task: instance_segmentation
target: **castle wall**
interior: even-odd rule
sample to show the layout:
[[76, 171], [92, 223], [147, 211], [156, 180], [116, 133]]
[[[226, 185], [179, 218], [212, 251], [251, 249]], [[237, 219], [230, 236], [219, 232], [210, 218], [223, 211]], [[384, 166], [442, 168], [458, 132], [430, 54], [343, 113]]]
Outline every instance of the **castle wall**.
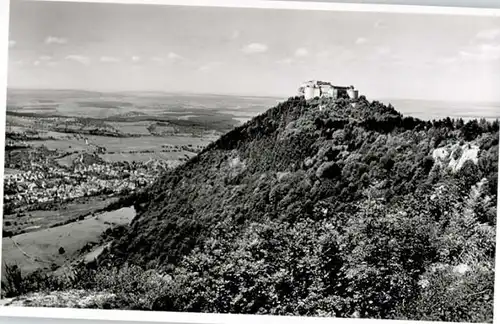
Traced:
[[349, 98], [354, 99], [358, 99], [359, 92], [357, 91], [359, 90], [350, 89], [348, 91], [347, 89], [347, 93], [349, 97]]
[[299, 90], [299, 94], [304, 96], [306, 100], [312, 99], [316, 97], [327, 97], [337, 99], [340, 97], [347, 97], [351, 99], [358, 99], [359, 94], [358, 90], [357, 90], [352, 87], [345, 87], [333, 86], [332, 84], [325, 82], [308, 81], [308, 82], [302, 84]]
[[335, 93], [333, 92], [335, 91], [333, 87], [329, 86], [322, 86], [321, 89], [321, 96], [324, 97], [334, 97]]
[[320, 96], [320, 89], [318, 88], [309, 87], [305, 87], [304, 90], [304, 96], [306, 100], [312, 99]]
[[314, 93], [314, 88], [309, 87], [305, 87], [304, 90], [304, 96], [306, 100], [308, 100], [314, 97], [313, 95]]

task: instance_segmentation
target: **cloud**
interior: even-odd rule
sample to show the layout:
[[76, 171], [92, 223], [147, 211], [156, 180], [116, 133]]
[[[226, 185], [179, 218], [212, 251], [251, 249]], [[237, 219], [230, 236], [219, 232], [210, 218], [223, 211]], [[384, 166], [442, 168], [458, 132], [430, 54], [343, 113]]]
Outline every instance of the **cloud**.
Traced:
[[48, 36], [45, 40], [45, 44], [66, 44], [68, 42], [67, 39], [53, 36]]
[[115, 57], [105, 56], [101, 56], [100, 59], [101, 62], [108, 63], [116, 63], [120, 61], [120, 59]]
[[40, 56], [39, 59], [39, 60], [44, 61], [48, 61], [52, 60], [52, 57], [51, 56], [43, 55], [44, 56]]
[[138, 56], [132, 56], [131, 59], [133, 62], [138, 62], [142, 59]]
[[298, 48], [295, 52], [295, 56], [298, 57], [304, 57], [309, 55], [309, 51], [305, 48]]
[[199, 71], [202, 72], [209, 72], [221, 66], [223, 64], [220, 62], [210, 62], [208, 63], [203, 65], [198, 68]]
[[80, 55], [69, 55], [64, 58], [67, 60], [73, 61], [84, 65], [88, 65], [90, 64], [90, 60], [88, 57]]
[[500, 37], [500, 29], [489, 29], [487, 30], [483, 30], [477, 33], [476, 36], [477, 38], [485, 40], [493, 40]]
[[479, 63], [484, 62], [488, 62], [500, 60], [500, 44], [496, 43], [482, 43], [478, 44], [472, 45], [462, 49], [455, 55], [440, 58], [436, 60], [437, 63], [450, 65], [455, 63], [466, 62], [472, 63], [474, 62]]
[[172, 52], [171, 51], [168, 55], [168, 58], [171, 60], [180, 60], [184, 58], [180, 55], [176, 53]]
[[14, 40], [10, 40], [9, 43], [9, 48], [12, 48], [16, 46], [17, 42]]
[[478, 59], [478, 54], [470, 51], [468, 51], [463, 50], [459, 52], [459, 57], [464, 60], [469, 60]]
[[38, 60], [37, 60], [33, 62], [34, 67], [35, 66], [39, 66], [41, 62]]
[[355, 42], [357, 45], [361, 45], [366, 43], [367, 41], [367, 39], [363, 37], [358, 37], [360, 38], [357, 38]]
[[268, 51], [268, 46], [264, 44], [258, 43], [252, 43], [243, 47], [242, 50], [245, 54], [252, 54], [259, 53], [263, 53]]
[[500, 44], [482, 44], [473, 49], [467, 50], [463, 50], [459, 52], [459, 56], [462, 60], [466, 60], [471, 61], [469, 60], [480, 61], [485, 61], [500, 60]]

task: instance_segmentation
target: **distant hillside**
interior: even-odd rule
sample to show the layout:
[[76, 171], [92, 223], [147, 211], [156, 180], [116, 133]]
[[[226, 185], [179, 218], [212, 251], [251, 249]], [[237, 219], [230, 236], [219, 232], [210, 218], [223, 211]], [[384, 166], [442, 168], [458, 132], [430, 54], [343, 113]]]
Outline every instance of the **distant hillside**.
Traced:
[[[291, 98], [224, 135], [187, 163], [167, 173], [148, 190], [130, 198], [139, 212], [132, 224], [103, 257], [97, 270], [86, 282], [86, 287], [126, 294], [130, 288], [140, 297], [125, 297], [117, 307], [179, 311], [245, 313], [440, 320], [492, 321], [498, 155], [498, 122], [452, 120], [448, 118], [432, 122], [403, 116], [392, 107], [361, 98], [354, 106], [347, 100], [320, 99], [309, 101], [297, 97]], [[152, 280], [146, 269], [151, 269], [160, 276]], [[128, 268], [145, 275], [127, 275]]]
[[[317, 314], [321, 311], [344, 317], [358, 311], [363, 316], [387, 317], [396, 314], [421, 317], [434, 310], [430, 297], [431, 291], [440, 292], [443, 304], [450, 298], [466, 311], [476, 306], [487, 307], [486, 314], [490, 315], [492, 304], [477, 297], [456, 301], [452, 293], [435, 285], [444, 280], [456, 280], [458, 295], [468, 289], [453, 276], [455, 272], [437, 271], [435, 267], [448, 269], [465, 264], [474, 274], [464, 280], [472, 280], [492, 298], [494, 227], [496, 220], [498, 153], [498, 122], [446, 120], [428, 122], [402, 116], [395, 109], [362, 98], [353, 108], [347, 100], [324, 99], [308, 102], [300, 98], [291, 98], [223, 136], [191, 161], [167, 174], [135, 202], [139, 213], [126, 235], [116, 241], [112, 250], [115, 263], [125, 262], [166, 270], [173, 278], [175, 289], [165, 297], [161, 307], [171, 310], [290, 314]], [[421, 289], [422, 277], [430, 282], [432, 289]], [[451, 320], [454, 315], [442, 315]]]

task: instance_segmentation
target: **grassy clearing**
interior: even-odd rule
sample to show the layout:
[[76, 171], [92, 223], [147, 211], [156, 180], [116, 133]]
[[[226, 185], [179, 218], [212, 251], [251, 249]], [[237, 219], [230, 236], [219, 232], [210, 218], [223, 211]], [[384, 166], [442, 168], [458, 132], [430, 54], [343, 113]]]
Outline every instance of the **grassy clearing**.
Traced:
[[[112, 152], [126, 152], [134, 150], [152, 150], [161, 148], [164, 145], [206, 145], [216, 138], [212, 136], [208, 136], [201, 138], [188, 135], [182, 136], [172, 136], [166, 137], [150, 136], [123, 138], [100, 136], [92, 136], [87, 136], [90, 143], [97, 145], [106, 147], [107, 151]], [[56, 149], [65, 152], [83, 151], [88, 149], [88, 145], [86, 145], [84, 140], [81, 140], [74, 138], [69, 139], [38, 141], [29, 141], [28, 144], [35, 146], [40, 146], [45, 145], [48, 149], [52, 150]]]
[[59, 165], [66, 167], [71, 167], [73, 163], [73, 161], [80, 155], [77, 153], [75, 154], [71, 154], [63, 157], [56, 160]]
[[136, 122], [109, 122], [108, 124], [118, 130], [122, 133], [126, 134], [141, 135], [146, 136], [150, 135], [150, 132], [146, 128], [150, 125], [150, 121], [138, 121]]
[[101, 155], [102, 159], [108, 162], [128, 161], [130, 162], [135, 161], [140, 162], [138, 161], [146, 162], [151, 159], [162, 160], [166, 160], [174, 165], [181, 163], [181, 159], [185, 159], [186, 155], [190, 157], [194, 156], [194, 154], [186, 151], [180, 152], [165, 152], [143, 153], [121, 153], [107, 154]]
[[38, 226], [38, 229], [46, 229], [52, 227], [61, 225], [69, 221], [78, 219], [80, 217], [85, 216], [100, 210], [117, 200], [117, 198], [97, 197], [92, 198], [85, 198], [63, 205], [60, 209], [52, 210], [37, 210], [6, 215], [3, 218], [3, 231], [9, 231], [15, 235], [23, 233], [23, 231], [29, 231], [29, 229]]
[[56, 140], [34, 141], [26, 142], [34, 147], [44, 146], [51, 150], [57, 150], [61, 152], [67, 152], [84, 151], [88, 149], [88, 145], [86, 145], [84, 141], [73, 138], [66, 139]]
[[195, 145], [206, 145], [213, 139], [210, 137], [198, 138], [187, 135], [188, 136], [171, 136], [165, 137], [149, 136], [129, 138], [113, 138], [101, 136], [88, 136], [90, 142], [102, 146], [106, 147], [107, 151], [114, 152], [126, 152], [134, 150], [160, 149], [162, 145], [186, 145], [190, 144]]
[[[24, 274], [28, 274], [39, 269], [50, 270], [73, 260], [80, 255], [80, 251], [89, 243], [98, 243], [103, 232], [114, 226], [127, 224], [132, 220], [135, 215], [133, 207], [129, 207], [114, 211], [104, 213], [79, 221], [65, 225], [29, 233], [22, 234], [11, 238], [3, 238], [2, 243], [2, 274], [5, 274], [5, 264], [15, 264]], [[60, 248], [64, 249], [62, 254]]]

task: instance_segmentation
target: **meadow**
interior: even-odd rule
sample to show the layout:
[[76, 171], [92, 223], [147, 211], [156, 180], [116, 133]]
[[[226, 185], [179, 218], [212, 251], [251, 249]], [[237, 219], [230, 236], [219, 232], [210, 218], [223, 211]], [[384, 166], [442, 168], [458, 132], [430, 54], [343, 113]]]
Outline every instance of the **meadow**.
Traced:
[[133, 208], [124, 208], [119, 210], [101, 213], [64, 225], [23, 234], [14, 237], [2, 239], [2, 272], [4, 272], [5, 263], [16, 264], [25, 275], [39, 269], [52, 270], [76, 259], [77, 257], [82, 255], [82, 251], [88, 244], [94, 245], [99, 243], [102, 235], [107, 229], [120, 225], [125, 225], [129, 223], [135, 215]]
[[10, 232], [14, 236], [25, 233], [47, 229], [63, 225], [68, 222], [72, 222], [97, 212], [117, 200], [117, 198], [111, 197], [95, 197], [91, 198], [82, 198], [65, 204], [61, 204], [59, 208], [48, 210], [34, 210], [11, 214], [3, 214], [3, 228], [4, 233]]

